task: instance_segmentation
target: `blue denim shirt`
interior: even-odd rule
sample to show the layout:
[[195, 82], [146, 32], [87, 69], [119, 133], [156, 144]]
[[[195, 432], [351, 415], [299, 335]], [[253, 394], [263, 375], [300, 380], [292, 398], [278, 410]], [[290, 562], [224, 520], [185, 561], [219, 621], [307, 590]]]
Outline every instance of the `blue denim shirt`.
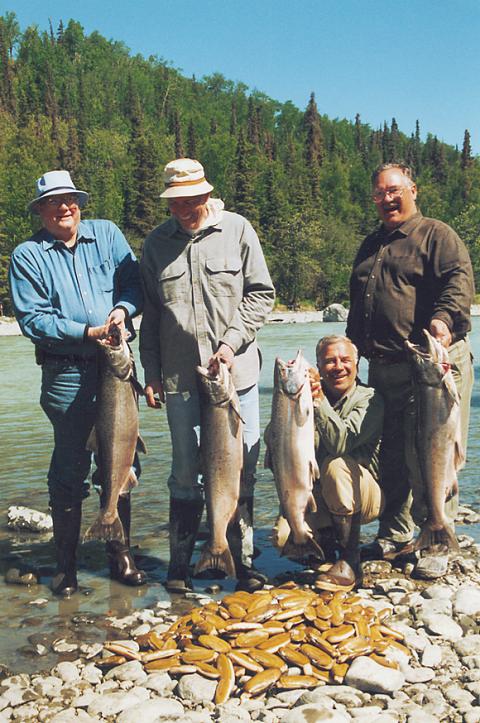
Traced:
[[84, 220], [79, 225], [76, 248], [73, 253], [61, 241], [55, 240], [48, 231], [42, 229], [17, 247], [12, 254], [9, 272], [10, 287], [15, 314], [23, 334], [42, 349], [51, 353], [66, 355], [72, 354], [89, 356], [95, 354], [95, 342], [83, 340], [86, 326], [98, 326], [103, 324], [114, 306], [123, 306], [131, 318], [142, 311], [143, 301], [138, 263], [123, 234], [114, 223], [104, 220]]

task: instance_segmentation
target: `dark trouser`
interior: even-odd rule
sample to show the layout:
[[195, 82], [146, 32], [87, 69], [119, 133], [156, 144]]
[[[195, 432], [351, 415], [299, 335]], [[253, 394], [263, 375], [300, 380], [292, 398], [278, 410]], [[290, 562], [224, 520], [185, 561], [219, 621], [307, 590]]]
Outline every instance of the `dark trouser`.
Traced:
[[[380, 454], [380, 484], [385, 495], [386, 505], [380, 520], [378, 537], [404, 543], [412, 538], [414, 531], [414, 523], [421, 524], [427, 516], [426, 493], [415, 449], [416, 415], [413, 380], [410, 363], [406, 362], [388, 364], [372, 358], [369, 365], [369, 383], [383, 395], [385, 404], [384, 428]], [[460, 398], [461, 429], [462, 443], [466, 452], [471, 394], [473, 385], [473, 369], [471, 352], [468, 340], [462, 340], [449, 347], [449, 357]], [[458, 505], [458, 494], [445, 504], [446, 518], [453, 523]]]

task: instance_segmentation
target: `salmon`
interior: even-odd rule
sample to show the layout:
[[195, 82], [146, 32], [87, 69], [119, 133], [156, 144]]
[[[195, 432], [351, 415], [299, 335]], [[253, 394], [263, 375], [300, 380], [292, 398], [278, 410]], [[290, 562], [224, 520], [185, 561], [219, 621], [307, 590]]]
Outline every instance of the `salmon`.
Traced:
[[96, 520], [85, 533], [84, 540], [96, 539], [125, 541], [125, 534], [117, 510], [119, 495], [128, 493], [138, 482], [132, 466], [136, 450], [146, 452], [145, 444], [139, 435], [138, 408], [137, 399], [140, 386], [135, 377], [133, 356], [118, 327], [113, 327], [108, 339], [98, 340], [99, 354], [99, 375], [97, 395], [95, 424], [88, 441], [87, 448], [95, 452], [99, 474], [105, 502]]
[[235, 566], [227, 538], [227, 529], [236, 512], [240, 491], [240, 479], [243, 462], [243, 430], [239, 400], [229, 371], [226, 364], [219, 362], [215, 368], [209, 370], [200, 366], [196, 368], [202, 391], [201, 400], [201, 428], [200, 447], [202, 463], [202, 471], [210, 535], [202, 550], [195, 567], [195, 574], [208, 569], [220, 571], [233, 578], [236, 574]]
[[406, 340], [405, 344], [413, 365], [417, 404], [417, 423], [416, 444], [419, 463], [426, 491], [426, 500], [428, 513], [414, 547], [419, 550], [440, 544], [452, 550], [458, 550], [458, 544], [453, 530], [445, 517], [445, 499], [458, 491], [457, 471], [463, 464], [464, 460], [461, 439], [459, 397], [451, 369], [447, 350], [428, 331], [423, 330], [426, 340], [426, 350], [422, 349]]
[[313, 493], [313, 481], [319, 477], [319, 471], [315, 456], [313, 403], [308, 373], [309, 365], [303, 356], [302, 351], [298, 351], [295, 361], [287, 363], [278, 358], [275, 362], [271, 420], [265, 432], [265, 442], [267, 446], [265, 466], [272, 469], [283, 514], [286, 518], [291, 530], [290, 535], [281, 553], [293, 557], [304, 557], [312, 554], [323, 559], [323, 552], [315, 541], [311, 530], [305, 519], [307, 511], [317, 511]]

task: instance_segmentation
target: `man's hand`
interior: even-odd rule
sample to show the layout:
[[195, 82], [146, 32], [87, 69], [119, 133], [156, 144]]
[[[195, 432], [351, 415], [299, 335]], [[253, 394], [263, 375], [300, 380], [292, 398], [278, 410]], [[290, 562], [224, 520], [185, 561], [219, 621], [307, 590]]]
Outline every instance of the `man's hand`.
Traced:
[[[159, 380], [154, 380], [145, 386], [145, 392], [147, 404], [150, 408], [161, 408], [163, 402], [165, 404], [165, 395], [162, 382]], [[158, 398], [154, 397], [158, 394]]]
[[433, 318], [430, 323], [429, 330], [432, 336], [436, 339], [446, 348], [450, 347], [452, 340], [452, 335], [445, 322], [440, 319]]
[[324, 398], [324, 393], [322, 388], [321, 383], [320, 375], [318, 371], [315, 367], [309, 367], [309, 372], [308, 370], [310, 384], [312, 395], [314, 402], [316, 399], [320, 400]]
[[221, 344], [218, 350], [212, 356], [208, 362], [207, 368], [209, 372], [212, 371], [215, 373], [217, 364], [220, 362], [226, 363], [228, 369], [230, 370], [234, 362], [235, 355], [233, 350], [226, 344]]
[[117, 307], [112, 310], [107, 318], [105, 326], [109, 327], [112, 323], [113, 324], [119, 327], [122, 333], [122, 339], [125, 335], [125, 331], [126, 311], [122, 308]]
[[114, 308], [110, 313], [106, 320], [104, 325], [93, 327], [89, 327], [87, 331], [87, 338], [92, 340], [107, 339], [111, 331], [112, 325], [118, 327], [121, 333], [121, 337], [125, 338], [127, 334], [125, 324], [126, 312], [121, 308]]

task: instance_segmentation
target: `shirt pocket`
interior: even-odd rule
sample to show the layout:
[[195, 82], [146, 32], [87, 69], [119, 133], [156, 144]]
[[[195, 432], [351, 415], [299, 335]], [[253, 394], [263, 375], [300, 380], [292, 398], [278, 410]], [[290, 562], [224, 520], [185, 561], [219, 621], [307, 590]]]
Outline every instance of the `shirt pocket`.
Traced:
[[218, 296], [242, 296], [243, 290], [243, 286], [242, 263], [239, 257], [217, 257], [206, 259], [206, 270], [210, 289], [213, 295]]
[[175, 302], [184, 300], [187, 292], [187, 267], [186, 262], [177, 260], [163, 269], [158, 275], [157, 279], [158, 283], [158, 292], [161, 302], [165, 304], [170, 304]]
[[112, 292], [114, 287], [114, 267], [112, 261], [107, 259], [100, 264], [99, 264], [88, 269], [90, 277], [95, 288], [97, 288], [103, 292]]

